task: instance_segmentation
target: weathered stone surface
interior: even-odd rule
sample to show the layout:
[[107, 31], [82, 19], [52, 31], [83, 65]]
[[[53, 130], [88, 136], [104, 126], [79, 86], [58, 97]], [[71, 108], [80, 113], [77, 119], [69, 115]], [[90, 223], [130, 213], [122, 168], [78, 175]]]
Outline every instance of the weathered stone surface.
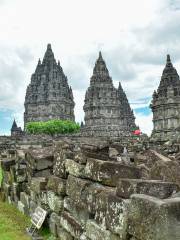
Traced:
[[90, 240], [86, 235], [84, 232], [80, 237], [80, 239], [78, 240]]
[[14, 170], [12, 166], [10, 169], [11, 169], [11, 176], [13, 176], [15, 182], [16, 180], [18, 183], [27, 181], [27, 169], [26, 165], [22, 164], [21, 163], [18, 167], [18, 169]]
[[65, 167], [67, 172], [72, 175], [79, 177], [83, 177], [84, 175], [84, 170], [85, 166], [78, 163], [71, 159], [66, 159], [65, 162]]
[[60, 141], [58, 142], [57, 142], [55, 146], [54, 159], [53, 174], [59, 177], [63, 178], [67, 178], [67, 173], [65, 167], [65, 161], [67, 157], [66, 154], [66, 152], [69, 148], [69, 144], [65, 143], [67, 142]]
[[175, 136], [179, 136], [180, 124], [180, 85], [179, 76], [176, 70], [173, 66], [169, 55], [167, 55], [167, 59], [165, 68], [164, 68], [160, 83], [158, 89], [153, 94], [153, 98], [152, 102], [150, 106], [152, 110], [153, 114], [153, 122], [154, 126], [153, 130], [152, 135], [153, 140], [158, 141], [164, 141], [171, 140], [174, 138], [178, 138]]
[[116, 186], [119, 179], [122, 178], [140, 178], [141, 174], [140, 169], [136, 167], [124, 165], [120, 163], [116, 162], [104, 161], [89, 158], [87, 161], [87, 163], [85, 169], [85, 176], [94, 180], [95, 181], [101, 182], [106, 185], [112, 186]]
[[25, 208], [24, 204], [20, 201], [19, 200], [17, 206], [18, 210], [24, 214], [25, 214]]
[[35, 121], [46, 121], [52, 119], [59, 119], [74, 120], [74, 103], [72, 89], [68, 86], [67, 78], [64, 74], [59, 62], [57, 63], [54, 57], [54, 53], [52, 51], [51, 46], [52, 45], [48, 44], [47, 49], [42, 62], [39, 60], [38, 64], [35, 71], [32, 75], [31, 79], [31, 83], [28, 85], [26, 93], [25, 104], [24, 123]]
[[47, 186], [47, 190], [51, 190], [57, 194], [60, 195], [65, 195], [66, 193], [66, 180], [53, 175], [49, 177], [48, 180]]
[[10, 194], [11, 190], [11, 186], [5, 182], [3, 182], [3, 186], [1, 187], [3, 187], [3, 191], [5, 195], [5, 198], [8, 199], [8, 197]]
[[59, 226], [57, 226], [57, 234], [60, 239], [61, 240], [73, 240], [73, 236], [61, 227]]
[[86, 233], [87, 237], [88, 237], [92, 240], [121, 240], [119, 236], [111, 233], [110, 231], [103, 229], [97, 224], [92, 220], [88, 220], [87, 222], [86, 229]]
[[77, 219], [77, 221], [81, 223], [82, 226], [86, 226], [85, 225], [89, 217], [89, 214], [87, 208], [83, 208], [77, 204], [77, 206], [74, 202], [74, 199], [68, 198], [70, 197], [65, 197], [64, 202], [64, 206], [65, 210], [66, 210], [72, 214], [75, 219]]
[[23, 205], [24, 205], [25, 209], [25, 212], [27, 215], [28, 211], [28, 210], [30, 206], [30, 199], [29, 194], [28, 196], [25, 192], [21, 192], [20, 195], [20, 200]]
[[13, 199], [16, 203], [17, 204], [20, 198], [20, 193], [22, 190], [22, 185], [18, 183], [13, 182], [11, 187], [12, 195], [13, 195]]
[[96, 210], [95, 219], [96, 221], [102, 228], [107, 229], [114, 233], [119, 235], [122, 239], [126, 239], [127, 230], [127, 226], [128, 206], [129, 202], [128, 200], [124, 200], [120, 198], [115, 195], [115, 191], [112, 190], [110, 191], [107, 190], [106, 192], [102, 192], [97, 196], [96, 205]]
[[110, 194], [108, 198], [106, 221], [106, 223], [107, 229], [114, 233], [119, 234], [119, 235], [121, 239], [125, 239], [127, 234], [127, 227], [128, 221], [127, 223], [128, 217], [128, 213], [129, 201], [125, 200], [123, 200], [114, 195]]
[[63, 198], [59, 196], [55, 195], [55, 193], [51, 191], [47, 191], [47, 203], [50, 209], [58, 214], [60, 214], [63, 209]]
[[3, 159], [5, 160], [1, 160], [1, 166], [4, 171], [10, 171], [10, 166], [15, 165], [15, 160], [13, 159]]
[[125, 198], [131, 198], [129, 197], [133, 194], [139, 193], [137, 194], [145, 194], [156, 197], [162, 199], [168, 198], [169, 197], [174, 193], [176, 193], [179, 189], [178, 185], [174, 184], [174, 183], [158, 181], [159, 180], [152, 180], [132, 179], [120, 179], [117, 188], [117, 196]]
[[30, 185], [31, 190], [38, 194], [39, 193], [41, 193], [41, 191], [46, 190], [47, 181], [46, 178], [40, 177], [35, 177], [37, 178], [32, 178], [31, 181], [31, 187]]
[[30, 216], [32, 216], [33, 212], [34, 213], [37, 206], [37, 203], [32, 200], [30, 200], [30, 210], [29, 208], [30, 212]]
[[111, 148], [113, 147], [109, 148], [109, 157], [112, 158], [116, 157], [120, 154], [119, 153], [116, 148]]
[[77, 205], [78, 204], [84, 204], [84, 199], [85, 201], [86, 196], [84, 196], [84, 192], [86, 188], [86, 187], [90, 186], [91, 182], [87, 180], [82, 180], [84, 179], [77, 178], [71, 175], [69, 175], [67, 181], [67, 185], [66, 189], [67, 195], [71, 197]]
[[179, 173], [180, 171], [180, 167], [179, 163], [175, 161], [165, 162], [159, 160], [155, 162], [150, 170], [150, 172], [149, 174], [151, 179], [163, 180], [164, 181], [173, 182], [179, 185], [180, 187], [180, 177]]
[[61, 216], [60, 220], [60, 224], [67, 232], [71, 233], [72, 236], [79, 239], [79, 238], [81, 235], [83, 231], [83, 230], [79, 222], [77, 222], [77, 220], [71, 216], [69, 212], [64, 211]]
[[87, 142], [82, 144], [81, 146], [82, 152], [84, 155], [86, 160], [85, 162], [86, 164], [87, 158], [94, 158], [104, 160], [108, 160], [109, 158], [109, 147], [107, 141], [102, 141], [104, 140], [99, 141], [98, 142], [96, 138], [92, 138]]
[[75, 148], [74, 160], [79, 163], [81, 164], [85, 164], [87, 159], [87, 158], [84, 153], [83, 153], [81, 148], [78, 146], [76, 150]]
[[149, 196], [141, 194], [135, 194], [131, 196], [132, 200], [129, 209], [129, 215], [128, 219], [129, 223], [128, 222], [129, 227], [128, 232], [139, 239], [155, 240], [174, 240], [180, 238], [180, 222], [179, 218], [180, 206], [180, 198], [176, 198], [165, 200], [160, 200], [156, 198]]
[[12, 184], [12, 177], [10, 172], [8, 171], [4, 171], [3, 169], [3, 182], [5, 183]]
[[45, 170], [38, 171], [34, 171], [32, 174], [33, 177], [42, 177], [47, 178], [52, 174], [52, 170], [50, 169], [43, 169]]
[[129, 103], [120, 83], [119, 82], [119, 87], [117, 90], [113, 85], [113, 83], [106, 66], [105, 62], [102, 57], [101, 53], [99, 53], [99, 56], [96, 62], [95, 66], [93, 70], [93, 76], [91, 77], [90, 86], [86, 92], [85, 99], [85, 103], [83, 108], [85, 113], [85, 125], [82, 129], [82, 133], [86, 136], [119, 136], [121, 135], [121, 131], [129, 131], [131, 127], [135, 126], [135, 120], [133, 112], [130, 107]]
[[52, 151], [52, 147], [44, 147], [46, 148], [36, 149], [28, 150], [28, 152], [26, 154], [26, 160], [29, 167], [36, 170], [42, 170], [47, 169], [53, 166], [53, 161], [54, 159]]
[[[32, 214], [37, 206], [40, 206], [48, 212], [47, 218], [45, 224], [48, 224], [53, 234], [61, 239], [88, 240], [96, 239], [101, 240], [107, 239], [130, 240], [172, 240], [180, 239], [179, 234], [179, 195], [173, 194], [173, 200], [169, 198], [161, 200], [147, 195], [132, 195], [132, 199], [119, 198], [116, 194], [116, 187], [112, 187], [107, 181], [113, 181], [113, 186], [120, 181], [136, 184], [135, 192], [152, 193], [156, 196], [165, 198], [171, 195], [168, 190], [169, 186], [176, 186], [167, 182], [159, 189], [159, 185], [162, 181], [149, 181], [156, 186], [145, 186], [150, 183], [146, 180], [133, 179], [137, 169], [141, 172], [138, 168], [133, 167], [134, 165], [143, 164], [148, 168], [147, 178], [151, 177], [154, 168], [154, 176], [161, 180], [163, 178], [166, 182], [170, 176], [173, 181], [178, 180], [178, 162], [173, 154], [168, 160], [157, 151], [154, 155], [151, 150], [144, 151], [141, 146], [137, 150], [139, 155], [141, 154], [139, 162], [136, 156], [130, 153], [134, 147], [131, 142], [131, 139], [123, 139], [123, 143], [119, 138], [116, 144], [108, 144], [102, 140], [99, 145], [99, 139], [88, 139], [72, 137], [72, 139], [63, 140], [53, 145], [55, 160], [53, 168], [58, 163], [62, 164], [60, 172], [57, 168], [57, 175], [53, 175], [39, 183], [33, 176], [49, 169], [36, 170], [33, 164], [27, 166], [28, 180], [18, 181], [18, 177], [23, 177], [26, 170], [25, 161], [15, 155], [15, 165], [10, 166], [10, 171], [4, 171], [4, 177], [2, 187], [3, 195], [8, 202], [13, 204], [23, 212]], [[128, 157], [133, 159], [129, 172], [129, 166], [119, 163], [115, 156], [122, 156], [122, 146], [127, 146]], [[89, 170], [88, 175], [81, 175], [79, 170], [71, 170], [73, 165], [87, 168], [88, 164], [92, 166]], [[52, 142], [47, 141], [35, 146], [40, 149], [45, 146], [52, 146]], [[91, 159], [87, 157], [94, 153], [102, 157], [103, 161], [99, 159]], [[27, 140], [26, 147], [33, 149], [35, 144], [33, 136], [30, 144]], [[125, 186], [130, 197], [131, 186]], [[88, 231], [87, 229], [89, 222], [93, 223]], [[31, 177], [34, 181], [34, 186], [30, 184]], [[77, 158], [75, 152], [82, 153]], [[11, 159], [7, 151], [6, 158]], [[91, 165], [88, 161], [96, 161]], [[58, 218], [52, 217], [53, 212]], [[123, 178], [130, 175], [130, 179]], [[84, 149], [81, 147], [85, 141]], [[2, 158], [0, 149], [0, 162]], [[157, 168], [157, 162], [161, 167]], [[146, 184], [139, 187], [141, 183]], [[112, 149], [112, 156], [109, 155]], [[170, 188], [171, 192], [175, 189]], [[42, 141], [41, 137], [38, 141]], [[167, 175], [168, 168], [170, 170]], [[122, 177], [118, 175], [120, 173]]]
[[56, 237], [58, 237], [58, 230], [57, 229], [59, 225], [60, 218], [57, 214], [53, 212], [50, 216], [49, 223], [50, 230], [52, 234]]
[[93, 183], [90, 181], [74, 177], [70, 175], [69, 176], [67, 182], [67, 193], [70, 197], [70, 198], [74, 200], [74, 203], [80, 207], [84, 208], [82, 209], [86, 208], [90, 213], [95, 214], [96, 204], [96, 199], [98, 195], [99, 194], [103, 191], [107, 191], [107, 189], [103, 186], [97, 183]]

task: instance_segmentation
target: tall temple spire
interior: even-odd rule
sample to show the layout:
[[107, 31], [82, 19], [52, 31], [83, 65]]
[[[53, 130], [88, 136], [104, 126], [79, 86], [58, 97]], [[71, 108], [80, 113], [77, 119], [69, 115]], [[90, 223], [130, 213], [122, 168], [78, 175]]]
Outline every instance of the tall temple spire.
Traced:
[[159, 95], [166, 94], [167, 90], [167, 87], [172, 86], [180, 85], [179, 84], [179, 78], [178, 74], [171, 61], [170, 55], [168, 53], [166, 60], [166, 64], [164, 69], [162, 75], [160, 83], [158, 90], [161, 94]]
[[159, 86], [157, 90], [153, 94], [153, 98], [150, 106], [152, 110], [153, 114], [153, 124], [154, 126], [152, 134], [153, 138], [161, 139], [165, 140], [164, 139], [175, 136], [175, 134], [179, 134], [180, 124], [180, 84], [179, 76], [171, 61], [170, 55], [168, 53], [166, 60], [166, 64], [162, 74]]
[[104, 76], [108, 76], [109, 78], [109, 73], [107, 68], [106, 65], [106, 64], [102, 56], [101, 50], [99, 53], [98, 59], [96, 61], [95, 66], [93, 70], [93, 75]]
[[14, 119], [11, 130], [13, 130], [17, 128], [17, 124], [15, 120], [16, 119]]
[[55, 59], [54, 54], [51, 47], [51, 44], [48, 44], [47, 47], [47, 49], [44, 56], [42, 64], [45, 65], [49, 64], [53, 64], [55, 61], [56, 63]]
[[175, 68], [174, 68], [172, 63], [171, 60], [170, 56], [171, 55], [167, 54], [166, 63], [165, 67], [163, 71], [163, 74], [177, 74], [177, 72]]
[[18, 136], [22, 135], [23, 132], [22, 131], [21, 127], [18, 127], [16, 122], [14, 118], [14, 120], [11, 128], [11, 136]]
[[46, 121], [50, 119], [59, 119], [74, 120], [74, 106], [75, 104], [73, 98], [73, 92], [69, 90], [68, 80], [64, 73], [59, 61], [58, 60], [58, 64], [55, 59], [54, 54], [51, 47], [51, 44], [48, 44], [42, 63], [39, 59], [35, 72], [32, 74], [31, 81], [27, 88], [25, 100], [25, 107], [24, 120], [25, 124], [32, 121]]
[[132, 113], [127, 99], [125, 94], [120, 84], [119, 86], [119, 90], [114, 87], [113, 82], [110, 76], [104, 60], [100, 51], [94, 67], [93, 74], [90, 81], [90, 85], [87, 90], [85, 96], [84, 104], [83, 108], [85, 113], [85, 126], [81, 129], [83, 136], [104, 137], [111, 137], [109, 136], [117, 137], [121, 136], [123, 132], [129, 132], [131, 127], [135, 125], [133, 113]]
[[125, 92], [122, 87], [121, 83], [119, 81], [118, 92], [121, 105], [122, 117], [123, 115], [128, 127], [136, 127], [135, 121], [135, 117], [132, 109], [131, 108]]

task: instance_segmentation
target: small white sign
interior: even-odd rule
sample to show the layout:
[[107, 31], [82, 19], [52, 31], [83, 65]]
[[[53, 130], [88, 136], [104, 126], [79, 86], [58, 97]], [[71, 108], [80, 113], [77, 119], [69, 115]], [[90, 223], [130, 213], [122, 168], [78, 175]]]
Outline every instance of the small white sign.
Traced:
[[32, 216], [31, 221], [32, 224], [36, 226], [37, 229], [40, 229], [46, 217], [47, 213], [47, 211], [46, 211], [40, 207], [38, 206], [35, 210], [35, 211]]

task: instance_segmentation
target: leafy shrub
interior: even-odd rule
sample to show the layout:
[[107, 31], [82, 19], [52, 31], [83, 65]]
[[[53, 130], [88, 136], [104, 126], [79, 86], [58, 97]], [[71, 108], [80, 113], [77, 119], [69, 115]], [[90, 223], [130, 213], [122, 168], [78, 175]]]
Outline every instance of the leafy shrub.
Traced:
[[78, 125], [77, 123], [67, 120], [48, 120], [50, 121], [42, 122], [31, 122], [27, 123], [25, 127], [25, 131], [30, 134], [47, 134], [51, 135], [58, 134], [62, 134], [75, 133], [79, 131], [80, 129], [79, 123]]

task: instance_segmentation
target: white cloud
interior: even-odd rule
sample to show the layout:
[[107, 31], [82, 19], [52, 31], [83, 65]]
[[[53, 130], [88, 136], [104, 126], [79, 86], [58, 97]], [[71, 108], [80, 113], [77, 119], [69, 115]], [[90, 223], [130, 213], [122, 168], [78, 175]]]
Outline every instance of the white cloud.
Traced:
[[151, 132], [153, 128], [152, 117], [152, 113], [148, 115], [145, 115], [141, 113], [136, 114], [138, 113], [135, 114], [136, 119], [136, 123], [140, 128], [142, 132], [148, 134], [150, 137], [151, 133]]

